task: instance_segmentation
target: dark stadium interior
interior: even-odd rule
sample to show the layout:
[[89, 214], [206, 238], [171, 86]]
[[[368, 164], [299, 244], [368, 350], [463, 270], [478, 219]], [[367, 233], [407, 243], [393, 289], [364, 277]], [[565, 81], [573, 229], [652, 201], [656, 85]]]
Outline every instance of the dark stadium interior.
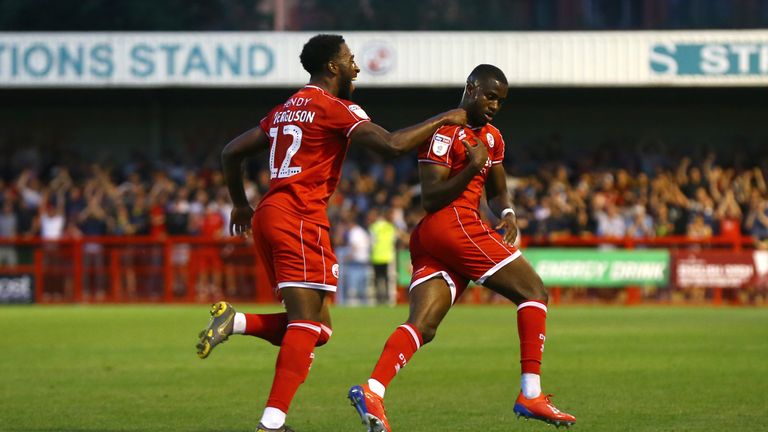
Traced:
[[[722, 160], [740, 163], [745, 156], [766, 156], [759, 152], [768, 142], [764, 121], [768, 116], [768, 89], [763, 87], [694, 89], [688, 88], [512, 88], [496, 124], [509, 138], [510, 151], [507, 163], [513, 168], [520, 157], [551, 159], [610, 147], [620, 152], [632, 149], [645, 140], [660, 140], [672, 155], [692, 154], [702, 157], [712, 149]], [[8, 154], [31, 143], [52, 156], [70, 154], [93, 161], [120, 163], [137, 152], [151, 158], [183, 154], [196, 158], [188, 162], [208, 161], [230, 139], [241, 131], [254, 126], [269, 109], [290, 94], [291, 89], [40, 89], [0, 90], [0, 130], [0, 147]], [[457, 104], [462, 89], [434, 88], [360, 88], [354, 97], [376, 121], [390, 128], [398, 128]], [[6, 179], [21, 167], [7, 165], [12, 161], [6, 158], [1, 173]], [[549, 148], [548, 153], [540, 154], [550, 139], [563, 142], [562, 148]]]
[[[470, 0], [432, 0], [416, 2], [408, 0], [283, 0], [287, 10], [282, 30], [300, 31], [329, 30], [341, 31], [358, 30], [451, 30], [516, 30], [624, 30], [764, 28], [768, 22], [768, 0], [699, 1], [695, 0]], [[260, 0], [171, 1], [133, 0], [95, 0], [76, 2], [53, 0], [1, 0], [0, 31], [94, 31], [99, 30], [122, 31], [163, 31], [194, 30], [214, 31], [273, 30], [276, 12], [275, 2]], [[51, 13], [39, 15], [34, 12], [43, 9]]]

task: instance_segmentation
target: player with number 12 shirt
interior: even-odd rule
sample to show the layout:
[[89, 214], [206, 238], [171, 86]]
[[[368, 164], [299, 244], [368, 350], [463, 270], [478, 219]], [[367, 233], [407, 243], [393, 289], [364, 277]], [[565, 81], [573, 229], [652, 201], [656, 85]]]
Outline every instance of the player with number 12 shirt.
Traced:
[[[289, 432], [285, 419], [292, 399], [309, 372], [315, 348], [327, 342], [332, 333], [329, 309], [329, 293], [337, 291], [338, 267], [329, 236], [329, 224], [326, 214], [327, 204], [339, 181], [343, 162], [349, 145], [363, 145], [392, 156], [401, 155], [415, 148], [442, 126], [467, 124], [467, 112], [460, 108], [445, 112], [412, 126], [391, 133], [373, 123], [363, 109], [349, 100], [354, 87], [352, 83], [359, 72], [353, 54], [340, 35], [317, 35], [306, 43], [300, 56], [303, 67], [310, 73], [310, 82], [264, 117], [259, 125], [231, 141], [222, 152], [224, 174], [233, 204], [230, 228], [233, 234], [247, 234], [251, 228], [260, 260], [266, 264], [271, 284], [283, 301], [286, 311], [274, 314], [238, 314], [228, 302], [213, 304], [210, 323], [201, 333], [197, 348], [200, 358], [206, 358], [213, 348], [233, 334], [245, 334], [262, 338], [280, 347], [272, 387], [257, 432]], [[243, 186], [242, 165], [244, 159], [268, 150], [271, 179], [269, 189], [255, 211], [249, 206]]]

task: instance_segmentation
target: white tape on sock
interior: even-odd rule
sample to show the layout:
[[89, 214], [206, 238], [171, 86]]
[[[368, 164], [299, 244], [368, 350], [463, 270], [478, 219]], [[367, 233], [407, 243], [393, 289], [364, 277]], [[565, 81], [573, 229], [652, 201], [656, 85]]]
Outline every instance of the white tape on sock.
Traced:
[[246, 319], [245, 314], [241, 313], [236, 313], [233, 320], [233, 334], [244, 334], [246, 327]]
[[521, 376], [521, 384], [522, 392], [525, 398], [529, 399], [533, 399], [539, 396], [541, 393], [540, 375], [528, 373], [523, 373]]

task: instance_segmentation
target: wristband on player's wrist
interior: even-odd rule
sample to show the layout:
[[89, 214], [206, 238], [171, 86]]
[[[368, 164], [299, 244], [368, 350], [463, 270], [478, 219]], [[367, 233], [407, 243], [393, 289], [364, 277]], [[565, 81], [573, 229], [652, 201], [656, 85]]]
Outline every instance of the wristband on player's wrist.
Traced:
[[514, 209], [510, 208], [506, 208], [502, 210], [501, 215], [502, 218], [506, 217], [508, 214], [512, 214], [515, 218], [516, 216]]

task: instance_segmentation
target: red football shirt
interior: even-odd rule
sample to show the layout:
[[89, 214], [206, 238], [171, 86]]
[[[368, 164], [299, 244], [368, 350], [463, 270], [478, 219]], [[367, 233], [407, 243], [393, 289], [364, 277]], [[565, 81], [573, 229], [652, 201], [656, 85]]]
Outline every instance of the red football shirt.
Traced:
[[307, 85], [292, 96], [283, 104], [276, 106], [260, 123], [260, 128], [270, 137], [271, 143], [269, 162], [271, 179], [269, 189], [258, 206], [274, 206], [319, 225], [328, 226], [327, 213], [327, 204], [338, 183], [349, 142], [349, 136], [358, 125], [370, 120], [362, 108], [350, 101], [338, 98], [315, 86]]
[[474, 128], [454, 125], [444, 126], [437, 130], [430, 140], [424, 143], [419, 149], [419, 163], [432, 163], [448, 167], [450, 171], [449, 177], [455, 176], [468, 165], [465, 147], [461, 141], [465, 140], [471, 145], [476, 145], [474, 138], [477, 137], [483, 144], [487, 146], [490, 159], [488, 163], [470, 182], [464, 192], [446, 207], [466, 207], [474, 210], [478, 209], [479, 203], [490, 167], [503, 162], [505, 147], [504, 141], [499, 130], [487, 123], [484, 127]]

